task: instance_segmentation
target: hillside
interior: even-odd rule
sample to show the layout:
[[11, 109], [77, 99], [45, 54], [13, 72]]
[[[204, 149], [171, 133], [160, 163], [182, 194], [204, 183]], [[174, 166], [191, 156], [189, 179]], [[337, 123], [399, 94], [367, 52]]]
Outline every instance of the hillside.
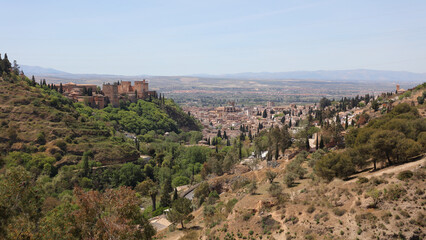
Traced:
[[[0, 239], [105, 239], [102, 237], [126, 239], [150, 239], [156, 230], [147, 222], [147, 217], [160, 213], [171, 200], [170, 194], [174, 187], [189, 183], [191, 177], [199, 173], [202, 160], [211, 150], [205, 147], [186, 148], [179, 143], [195, 144], [202, 138], [198, 122], [186, 113], [170, 99], [150, 98], [133, 103], [121, 101], [119, 108], [107, 107], [103, 109], [94, 109], [81, 103], [76, 103], [62, 96], [54, 85], [29, 79], [19, 71], [19, 66], [15, 65], [2, 72], [0, 82], [0, 207]], [[155, 188], [166, 186], [168, 191], [163, 194], [170, 200], [162, 198], [160, 211], [148, 207], [150, 197], [141, 186], [142, 182], [154, 184]], [[10, 65], [7, 59], [0, 59], [0, 67], [6, 62]], [[166, 155], [166, 150], [170, 150], [173, 155]], [[140, 210], [143, 206], [147, 207], [146, 212]]]
[[[195, 205], [200, 206], [192, 214], [195, 218], [186, 224], [186, 229], [171, 226], [157, 234], [158, 239], [291, 239], [424, 239], [426, 230], [425, 193], [426, 159], [424, 155], [426, 151], [426, 125], [424, 100], [418, 99], [425, 96], [425, 83], [408, 92], [375, 98], [381, 105], [380, 110], [374, 110], [370, 104], [360, 110], [371, 117], [360, 127], [350, 127], [346, 130], [345, 141], [346, 147], [323, 148], [309, 153], [294, 146], [286, 150], [285, 156], [280, 156], [274, 166], [266, 160], [236, 165], [230, 172], [221, 176], [213, 176], [196, 188], [194, 195]], [[271, 136], [276, 134], [272, 129]]]
[[86, 118], [79, 113], [71, 101], [63, 97], [57, 92], [46, 87], [32, 86], [29, 79], [23, 80], [17, 78], [12, 82], [3, 79], [0, 86], [0, 97], [1, 101], [0, 108], [0, 151], [4, 153], [12, 151], [17, 151], [31, 153], [44, 153], [55, 158], [54, 166], [64, 164], [77, 164], [84, 152], [89, 150], [93, 151], [94, 159], [104, 164], [120, 163], [137, 160], [139, 155], [134, 146], [123, 141], [114, 141], [111, 134], [113, 127], [111, 123]]

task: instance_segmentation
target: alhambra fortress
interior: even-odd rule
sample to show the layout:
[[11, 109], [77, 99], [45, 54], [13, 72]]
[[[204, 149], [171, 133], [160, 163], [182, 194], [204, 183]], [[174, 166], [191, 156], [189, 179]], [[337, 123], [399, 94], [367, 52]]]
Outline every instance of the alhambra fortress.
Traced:
[[142, 81], [134, 81], [134, 85], [129, 81], [123, 81], [111, 83], [104, 83], [102, 86], [102, 91], [96, 84], [83, 84], [67, 83], [62, 86], [63, 95], [75, 101], [84, 103], [92, 107], [100, 108], [101, 109], [105, 107], [110, 104], [114, 107], [118, 107], [121, 100], [126, 101], [135, 102], [139, 99], [145, 99], [151, 97], [157, 97], [156, 91], [149, 91], [148, 83], [145, 79]]

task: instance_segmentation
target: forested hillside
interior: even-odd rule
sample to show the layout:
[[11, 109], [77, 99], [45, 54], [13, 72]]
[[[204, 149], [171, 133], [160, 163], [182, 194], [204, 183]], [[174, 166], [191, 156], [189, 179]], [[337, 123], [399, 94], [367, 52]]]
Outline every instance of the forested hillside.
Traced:
[[[160, 205], [164, 207], [171, 204], [172, 187], [188, 183], [198, 173], [210, 149], [200, 147], [186, 148], [176, 144], [171, 147], [175, 160], [160, 154], [147, 142], [156, 142], [161, 145], [165, 141], [164, 133], [169, 132], [169, 139], [179, 139], [184, 142], [199, 142], [201, 133], [196, 131], [186, 132], [200, 129], [195, 119], [184, 112], [171, 99], [148, 99], [133, 103], [123, 102], [120, 108], [107, 107], [101, 110], [91, 108], [79, 103], [74, 103], [61, 95], [56, 87], [43, 81], [39, 83], [23, 74], [16, 63], [12, 66], [6, 58], [0, 60], [0, 167], [0, 239], [104, 239], [109, 238], [132, 239], [150, 239], [155, 231], [145, 218], [151, 213], [143, 213], [139, 208], [148, 206], [147, 201], [149, 196], [142, 187], [133, 189], [140, 182], [151, 182], [156, 188], [166, 183], [168, 190], [164, 195], [171, 199]], [[139, 158], [141, 154], [149, 154], [155, 156], [150, 161]], [[198, 162], [195, 168], [187, 164]], [[172, 180], [171, 168], [174, 174]]]

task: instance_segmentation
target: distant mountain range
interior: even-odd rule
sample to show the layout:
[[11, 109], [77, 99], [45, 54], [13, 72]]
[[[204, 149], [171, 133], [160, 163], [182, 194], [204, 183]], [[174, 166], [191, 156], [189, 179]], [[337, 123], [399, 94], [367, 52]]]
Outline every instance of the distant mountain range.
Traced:
[[244, 73], [228, 74], [218, 75], [198, 74], [192, 75], [199, 77], [207, 77], [236, 79], [267, 80], [290, 79], [300, 79], [340, 81], [378, 81], [401, 82], [422, 82], [426, 81], [426, 73], [415, 73], [403, 71], [386, 71], [378, 70], [358, 69], [356, 70], [344, 70], [326, 71], [322, 70], [318, 71], [303, 71], [281, 72], [262, 72], [256, 73], [250, 72]]
[[[256, 73], [252, 72], [229, 74], [214, 75], [208, 74], [193, 74], [188, 77], [223, 79], [260, 80], [278, 80], [282, 79], [307, 80], [305, 79], [314, 80], [339, 81], [345, 82], [348, 81], [374, 81], [400, 83], [415, 82], [426, 82], [426, 73], [415, 73], [403, 71], [387, 71], [379, 70], [357, 69], [358, 70], [314, 71], [303, 71], [281, 72], [260, 72]], [[67, 79], [78, 79], [87, 78], [91, 79], [95, 78], [102, 79], [109, 79], [144, 78], [155, 77], [147, 75], [129, 76], [117, 75], [99, 74], [74, 74], [50, 68], [46, 68], [34, 66], [21, 65], [21, 69], [29, 76], [34, 75], [40, 77], [51, 77]]]

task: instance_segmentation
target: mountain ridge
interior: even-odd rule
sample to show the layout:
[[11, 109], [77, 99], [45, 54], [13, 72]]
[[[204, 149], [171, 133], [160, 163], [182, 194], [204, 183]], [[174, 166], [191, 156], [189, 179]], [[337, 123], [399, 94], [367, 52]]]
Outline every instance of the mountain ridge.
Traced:
[[227, 74], [192, 74], [186, 75], [164, 76], [159, 75], [157, 76], [144, 74], [136, 75], [124, 75], [102, 74], [76, 74], [49, 68], [34, 66], [22, 65], [21, 68], [27, 75], [34, 75], [40, 77], [47, 76], [74, 79], [93, 77], [104, 78], [109, 78], [160, 77], [187, 77], [210, 78], [240, 79], [245, 80], [281, 80], [285, 79], [306, 80], [306, 79], [315, 80], [344, 81], [379, 81], [384, 82], [388, 81], [393, 82], [422, 82], [426, 80], [426, 73], [417, 73], [406, 71], [397, 71], [377, 70], [365, 69], [343, 70], [328, 70], [306, 71], [271, 72], [247, 72]]

